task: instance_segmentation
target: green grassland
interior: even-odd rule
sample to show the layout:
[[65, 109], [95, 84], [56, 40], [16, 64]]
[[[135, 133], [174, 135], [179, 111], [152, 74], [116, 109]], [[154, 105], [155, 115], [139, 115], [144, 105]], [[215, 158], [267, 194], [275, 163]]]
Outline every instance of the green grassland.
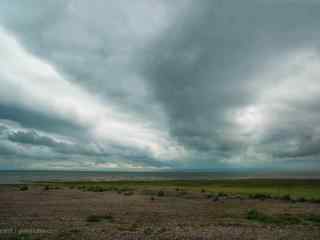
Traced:
[[320, 180], [305, 180], [255, 179], [243, 179], [239, 180], [186, 180], [144, 181], [125, 181], [87, 182], [55, 182], [37, 183], [50, 188], [58, 188], [62, 187], [75, 188], [90, 191], [108, 191], [112, 190], [119, 191], [159, 190], [168, 190], [191, 192], [199, 192], [211, 194], [221, 194], [245, 196], [249, 196], [259, 198], [273, 198], [296, 199], [319, 201], [320, 199]]

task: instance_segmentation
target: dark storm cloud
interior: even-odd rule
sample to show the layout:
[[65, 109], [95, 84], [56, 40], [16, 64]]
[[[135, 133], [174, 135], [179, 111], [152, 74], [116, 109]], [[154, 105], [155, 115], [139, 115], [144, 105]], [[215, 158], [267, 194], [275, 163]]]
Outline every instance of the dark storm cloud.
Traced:
[[[106, 165], [122, 168], [139, 167], [164, 168], [199, 168], [232, 167], [243, 164], [253, 166], [260, 162], [271, 161], [273, 166], [302, 166], [301, 161], [306, 161], [312, 165], [318, 162], [320, 138], [320, 86], [318, 82], [320, 57], [319, 46], [320, 5], [318, 1], [279, 0], [242, 1], [218, 0], [186, 1], [93, 1], [31, 1], [25, 2], [4, 0], [0, 4], [0, 45], [3, 51], [11, 47], [10, 56], [3, 56], [0, 60], [8, 59], [9, 64], [0, 66], [0, 121], [12, 121], [0, 126], [0, 167], [10, 165], [8, 158], [17, 166], [28, 166], [54, 167], [55, 163], [68, 168], [74, 165], [83, 168]], [[20, 53], [25, 57], [15, 59]]]
[[320, 21], [319, 13], [320, 5], [314, 2], [280, 1], [276, 2], [264, 1], [201, 1], [201, 3], [195, 3], [185, 15], [170, 28], [161, 35], [163, 36], [149, 46], [147, 60], [143, 68], [155, 94], [166, 110], [169, 116], [171, 131], [179, 140], [193, 148], [204, 151], [216, 148], [223, 152], [232, 152], [242, 143], [236, 144], [227, 143], [221, 135], [225, 136], [225, 130], [232, 128], [226, 117], [226, 113], [254, 103], [261, 90], [270, 84], [261, 79], [251, 79], [253, 74], [260, 69], [262, 63], [295, 48], [316, 44], [315, 40], [319, 38], [319, 33], [316, 29]]
[[270, 149], [274, 157], [285, 158], [294, 158], [313, 157], [320, 158], [320, 134], [314, 134], [306, 135], [306, 131], [299, 134], [295, 134], [289, 133], [281, 138], [278, 142], [274, 141], [272, 143], [274, 148]]

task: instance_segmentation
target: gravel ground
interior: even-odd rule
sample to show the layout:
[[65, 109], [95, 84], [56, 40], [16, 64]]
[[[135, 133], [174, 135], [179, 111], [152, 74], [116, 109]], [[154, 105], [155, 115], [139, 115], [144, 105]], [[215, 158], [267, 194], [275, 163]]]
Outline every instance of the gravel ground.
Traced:
[[[34, 186], [25, 191], [21, 191], [15, 186], [0, 186], [0, 239], [96, 239], [228, 239], [259, 239], [263, 240], [272, 239], [312, 239], [316, 240], [320, 239], [320, 224], [269, 224], [252, 221], [246, 218], [248, 210], [253, 208], [270, 215], [285, 214], [295, 216], [320, 215], [320, 204], [312, 203], [292, 203], [288, 201], [274, 200], [258, 200], [235, 198], [224, 198], [214, 201], [200, 193], [188, 193], [181, 196], [173, 192], [165, 192], [164, 196], [160, 197], [149, 192], [118, 193], [113, 191], [103, 192], [86, 192], [75, 189], [60, 189], [47, 191], [40, 187]], [[96, 216], [98, 220], [88, 220], [90, 216]]]

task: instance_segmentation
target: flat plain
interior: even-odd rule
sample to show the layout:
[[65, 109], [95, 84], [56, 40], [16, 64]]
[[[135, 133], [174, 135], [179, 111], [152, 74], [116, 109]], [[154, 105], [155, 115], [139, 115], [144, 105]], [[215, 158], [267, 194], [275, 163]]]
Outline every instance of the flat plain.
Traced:
[[121, 181], [99, 182], [58, 182], [36, 183], [25, 185], [0, 185], [0, 239], [176, 239], [320, 239], [320, 180], [291, 180], [247, 179], [248, 180], [172, 181]]

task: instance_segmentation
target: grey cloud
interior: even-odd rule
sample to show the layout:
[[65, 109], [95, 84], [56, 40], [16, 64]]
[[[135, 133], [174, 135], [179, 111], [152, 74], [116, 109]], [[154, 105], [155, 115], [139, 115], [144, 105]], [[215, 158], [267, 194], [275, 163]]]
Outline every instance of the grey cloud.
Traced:
[[105, 145], [92, 142], [70, 142], [60, 141], [49, 136], [39, 134], [36, 130], [13, 130], [8, 127], [0, 126], [3, 131], [0, 131], [0, 134], [6, 136], [7, 141], [4, 140], [0, 141], [0, 156], [13, 160], [16, 159], [24, 159], [24, 161], [30, 161], [30, 166], [35, 159], [38, 164], [42, 162], [44, 163], [51, 160], [60, 162], [73, 160], [76, 165], [83, 165], [84, 162], [89, 161], [96, 164], [113, 163], [128, 164], [132, 166], [153, 167], [161, 168], [162, 167], [171, 167], [175, 165], [172, 163], [167, 163], [154, 159], [146, 154], [145, 152], [140, 152], [135, 149], [126, 148], [109, 143]]
[[[84, 87], [96, 95], [107, 100], [131, 113], [157, 119], [161, 118], [161, 111], [149, 93], [149, 89], [145, 89], [144, 81], [132, 64], [135, 60], [136, 49], [140, 48], [141, 42], [150, 37], [153, 30], [162, 24], [158, 16], [157, 8], [160, 15], [164, 11], [165, 3], [153, 1], [130, 4], [126, 1], [96, 1], [92, 3], [73, 1], [40, 2], [36, 1], [32, 4], [22, 4], [10, 1], [4, 1], [1, 16], [3, 23], [21, 39], [26, 47], [34, 54], [52, 63], [70, 80]], [[144, 22], [145, 17], [149, 19], [148, 23]], [[145, 8], [144, 13], [139, 10]]]
[[26, 144], [36, 145], [45, 146], [55, 146], [59, 143], [50, 138], [45, 136], [40, 136], [34, 131], [27, 132], [19, 131], [18, 132], [14, 132], [9, 135], [8, 138], [11, 141]]
[[[18, 106], [0, 104], [0, 119], [4, 119], [13, 121], [18, 123], [25, 127], [38, 129], [43, 131], [71, 135], [69, 136], [80, 137], [85, 130], [80, 128], [77, 126], [58, 117], [54, 116], [50, 116], [46, 114], [39, 112], [32, 111]], [[81, 132], [81, 134], [78, 133]]]
[[96, 148], [88, 143], [70, 143], [62, 141], [59, 141], [51, 137], [45, 136], [38, 134], [34, 129], [29, 131], [17, 131], [9, 133], [8, 138], [11, 142], [36, 146], [44, 146], [52, 149], [52, 150], [62, 154], [90, 156], [97, 156], [95, 157], [102, 156], [107, 157], [109, 154], [106, 152], [102, 152], [100, 148]]
[[272, 150], [274, 157], [285, 158], [293, 158], [314, 157], [319, 158], [320, 154], [320, 148], [319, 150], [320, 142], [320, 136], [312, 137], [314, 136], [295, 136], [295, 137], [290, 139], [289, 140], [287, 136], [286, 137], [281, 139], [282, 143], [278, 143], [278, 146], [274, 146]]
[[[209, 150], [218, 145], [221, 151], [231, 152], [235, 150], [234, 144], [226, 144], [225, 137], [221, 137], [220, 132], [224, 135], [232, 128], [236, 135], [238, 130], [228, 122], [227, 113], [255, 103], [261, 91], [274, 83], [252, 78], [263, 65], [277, 56], [285, 53], [291, 49], [316, 44], [315, 39], [320, 36], [316, 30], [320, 20], [318, 13], [320, 9], [319, 4], [305, 2], [301, 3], [290, 1], [269, 2], [245, 1], [238, 2], [230, 1], [204, 1], [191, 6], [191, 10], [180, 19], [147, 49], [148, 54], [142, 68], [157, 98], [161, 102], [170, 118], [171, 133], [191, 148], [196, 148], [200, 150]], [[202, 139], [195, 142], [193, 138]]]
[[6, 157], [10, 155], [16, 155], [16, 149], [12, 148], [9, 148], [11, 147], [3, 144], [0, 144], [0, 153], [2, 157], [4, 156]]
[[[121, 109], [134, 119], [153, 126], [162, 132], [167, 132], [186, 149], [187, 155], [179, 161], [160, 161], [144, 151], [108, 142], [101, 142], [92, 140], [87, 131], [55, 116], [28, 110], [18, 106], [0, 104], [0, 118], [18, 122], [28, 130], [11, 132], [8, 136], [7, 142], [0, 144], [0, 155], [32, 158], [59, 159], [77, 162], [86, 166], [86, 159], [90, 162], [97, 164], [106, 162], [158, 167], [183, 168], [202, 168], [231, 167], [224, 164], [230, 160], [233, 166], [233, 159], [272, 160], [272, 164], [301, 166], [300, 161], [317, 161], [319, 153], [319, 97], [300, 98], [304, 93], [298, 93], [299, 99], [290, 91], [304, 86], [291, 85], [282, 94], [290, 99], [267, 98], [266, 102], [260, 98], [267, 92], [272, 92], [282, 79], [275, 77], [265, 78], [261, 76], [286, 55], [300, 49], [318, 49], [315, 58], [319, 56], [319, 43], [320, 5], [318, 1], [308, 0], [304, 1], [290, 0], [270, 1], [264, 0], [224, 1], [220, 0], [186, 1], [138, 1], [135, 5], [130, 1], [95, 1], [91, 3], [76, 1], [35, 1], [27, 3], [7, 0], [0, 3], [0, 24], [9, 30], [30, 52], [53, 65], [68, 81], [80, 86], [103, 102]], [[249, 131], [234, 123], [234, 114], [248, 106], [266, 105], [272, 119], [268, 126]], [[51, 138], [49, 134], [59, 134], [75, 142], [67, 143]], [[28, 157], [23, 150], [24, 144], [32, 147], [32, 154]], [[299, 63], [290, 76], [297, 76], [300, 70]], [[282, 109], [273, 108], [280, 102], [286, 107]], [[0, 127], [0, 134], [8, 130]], [[46, 148], [45, 152], [39, 152], [39, 148]], [[40, 135], [41, 130], [48, 135]], [[290, 75], [286, 72], [277, 75]]]

